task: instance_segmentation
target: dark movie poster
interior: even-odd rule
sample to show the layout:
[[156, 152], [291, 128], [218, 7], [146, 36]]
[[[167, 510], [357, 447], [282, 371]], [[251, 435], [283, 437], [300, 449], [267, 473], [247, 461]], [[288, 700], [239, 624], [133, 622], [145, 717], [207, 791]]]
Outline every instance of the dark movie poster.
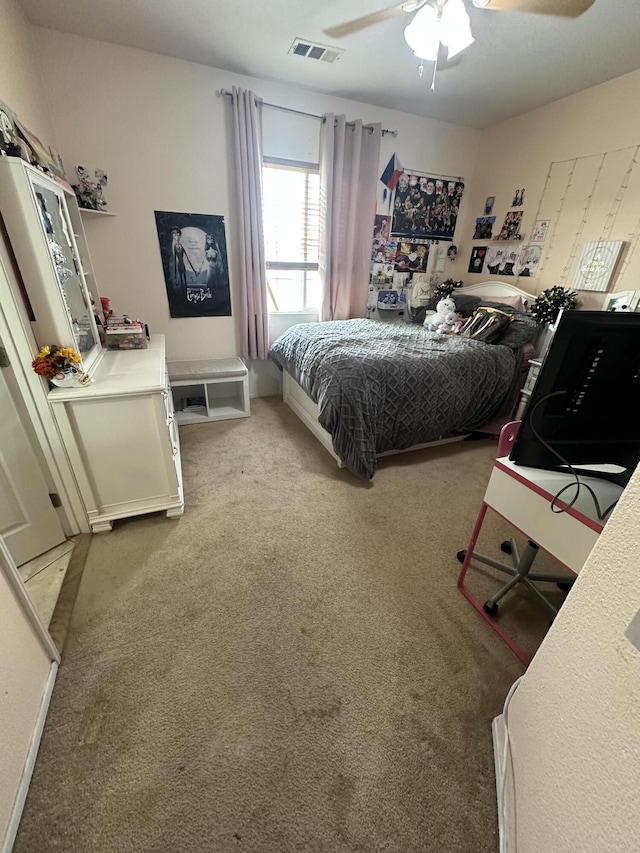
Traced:
[[430, 239], [453, 240], [456, 225], [465, 184], [460, 181], [431, 177], [403, 172], [400, 177], [395, 191], [393, 221], [391, 231], [392, 235], [422, 239]]
[[222, 316], [231, 316], [231, 309], [225, 229], [223, 216], [155, 211], [156, 223], [171, 317]]

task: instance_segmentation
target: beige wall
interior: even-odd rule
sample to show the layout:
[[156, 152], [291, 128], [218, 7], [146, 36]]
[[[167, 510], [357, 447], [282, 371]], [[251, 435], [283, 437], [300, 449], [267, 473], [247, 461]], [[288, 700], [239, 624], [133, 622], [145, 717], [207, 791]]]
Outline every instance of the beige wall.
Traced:
[[[636, 289], [640, 281], [640, 252], [635, 248], [640, 214], [640, 165], [634, 165], [632, 175], [625, 181], [627, 169], [640, 142], [640, 113], [635, 107], [640, 91], [640, 70], [499, 124], [482, 132], [469, 201], [465, 209], [459, 238], [462, 254], [458, 270], [468, 284], [486, 277], [466, 273], [475, 217], [482, 215], [485, 197], [495, 195], [496, 228], [500, 227], [509, 208], [516, 188], [526, 188], [522, 233], [527, 237], [536, 218], [550, 218], [552, 222], [549, 235], [543, 247], [542, 276], [531, 280], [521, 279], [519, 285], [539, 291], [554, 284], [571, 285], [582, 242], [601, 239], [624, 240], [631, 244], [614, 287], [621, 290]], [[586, 294], [584, 307], [601, 307], [602, 295]], [[618, 205], [616, 199], [623, 182], [629, 183]], [[545, 183], [552, 163], [557, 163], [545, 192]]]
[[635, 853], [640, 847], [640, 652], [625, 638], [625, 632], [640, 606], [640, 546], [638, 528], [640, 513], [640, 469], [631, 481], [541, 647], [530, 666], [511, 703], [509, 716], [516, 796], [516, 848], [512, 831], [510, 850], [527, 853]]
[[0, 0], [0, 100], [4, 101], [18, 116], [29, 130], [36, 134], [43, 142], [56, 147], [56, 142], [48, 112], [45, 91], [40, 78], [40, 68], [34, 60], [33, 31], [16, 0]]
[[[60, 149], [69, 172], [78, 164], [104, 168], [110, 176], [106, 195], [116, 218], [86, 219], [86, 229], [100, 291], [112, 298], [115, 309], [145, 318], [154, 332], [165, 333], [169, 359], [227, 356], [239, 353], [236, 318], [170, 319], [152, 211], [208, 212], [225, 215], [231, 270], [233, 311], [237, 315], [234, 283], [236, 275], [234, 192], [229, 100], [216, 97], [216, 90], [236, 85], [251, 88], [267, 101], [312, 113], [342, 112], [398, 130], [398, 137], [383, 137], [381, 168], [395, 150], [406, 167], [469, 176], [474, 167], [478, 131], [246, 77], [180, 60], [46, 30], [36, 30], [38, 52], [47, 83]], [[265, 108], [265, 153], [272, 156], [317, 161], [319, 121]]]
[[[623, 636], [640, 605], [640, 472], [636, 473], [512, 701], [509, 716], [516, 797], [509, 849], [524, 853], [633, 853], [640, 850], [640, 809], [637, 802], [640, 779], [640, 654]], [[483, 131], [462, 227], [460, 275], [468, 284], [486, 278], [466, 273], [472, 242], [468, 237], [488, 195], [496, 195], [496, 225], [501, 225], [516, 188], [526, 188], [522, 233], [529, 234], [535, 218], [551, 218], [552, 224], [544, 250], [552, 249], [539, 279], [520, 279], [519, 285], [535, 292], [557, 283], [571, 284], [576, 262], [574, 241], [580, 227], [582, 240], [599, 240], [604, 230], [607, 238], [631, 243], [614, 286], [619, 290], [640, 288], [640, 253], [636, 249], [640, 211], [640, 167], [632, 162], [640, 141], [640, 113], [634, 108], [640, 91], [640, 72], [635, 72]], [[584, 307], [600, 307], [602, 296], [581, 293]]]

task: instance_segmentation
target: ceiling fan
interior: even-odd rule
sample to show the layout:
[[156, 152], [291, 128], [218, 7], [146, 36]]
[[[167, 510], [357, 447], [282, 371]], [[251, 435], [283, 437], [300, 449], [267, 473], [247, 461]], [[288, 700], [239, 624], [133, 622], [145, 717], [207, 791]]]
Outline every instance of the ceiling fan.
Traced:
[[[517, 11], [561, 17], [578, 17], [585, 12], [594, 4], [595, 0], [471, 0], [473, 7], [494, 11]], [[325, 30], [326, 34], [333, 38], [341, 38], [381, 22], [395, 16], [407, 13], [411, 14], [418, 11], [427, 5], [433, 5], [425, 0], [406, 0], [375, 12]], [[436, 5], [446, 6], [446, 0], [435, 0]]]

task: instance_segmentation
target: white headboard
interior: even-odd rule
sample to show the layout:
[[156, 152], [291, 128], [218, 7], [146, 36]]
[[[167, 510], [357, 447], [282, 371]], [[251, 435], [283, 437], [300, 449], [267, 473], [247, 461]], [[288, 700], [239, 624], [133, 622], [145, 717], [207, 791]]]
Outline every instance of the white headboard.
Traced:
[[[462, 294], [469, 294], [481, 296], [487, 296], [491, 295], [500, 296], [519, 296], [525, 298], [530, 303], [536, 299], [536, 295], [528, 293], [510, 284], [503, 281], [486, 281], [474, 285], [466, 286], [459, 291]], [[455, 290], [453, 296], [455, 301]]]

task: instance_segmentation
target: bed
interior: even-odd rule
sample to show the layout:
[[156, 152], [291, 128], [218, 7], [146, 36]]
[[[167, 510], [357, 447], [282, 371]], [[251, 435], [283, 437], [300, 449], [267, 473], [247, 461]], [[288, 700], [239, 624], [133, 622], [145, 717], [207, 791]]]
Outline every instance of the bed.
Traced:
[[[505, 338], [495, 345], [425, 330], [421, 323], [392, 323], [369, 320], [355, 320], [301, 324], [290, 328], [273, 343], [269, 355], [283, 371], [283, 399], [337, 461], [362, 479], [370, 479], [375, 475], [377, 457], [452, 441], [459, 441], [473, 431], [495, 433], [511, 414], [526, 373], [526, 358], [531, 357], [538, 327], [512, 304], [514, 319]], [[536, 297], [504, 282], [487, 282], [458, 291], [470, 305], [476, 296], [482, 303], [521, 300], [526, 307]]]

